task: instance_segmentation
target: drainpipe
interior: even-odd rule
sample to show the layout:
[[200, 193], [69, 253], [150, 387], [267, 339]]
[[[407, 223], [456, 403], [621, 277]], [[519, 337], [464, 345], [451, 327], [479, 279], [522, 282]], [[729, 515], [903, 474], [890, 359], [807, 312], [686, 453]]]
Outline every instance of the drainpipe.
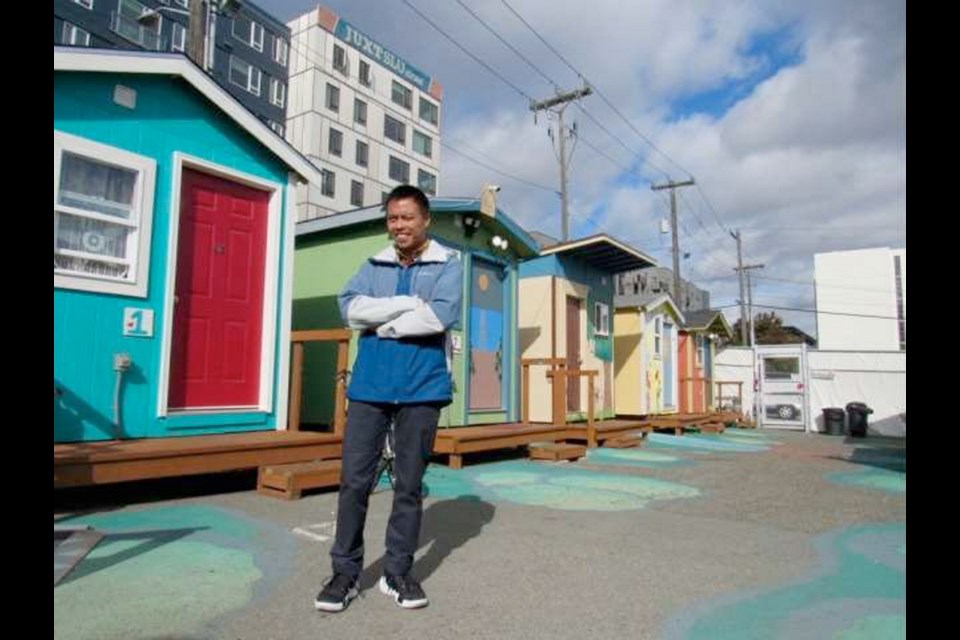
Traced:
[[115, 439], [120, 439], [123, 432], [121, 421], [120, 406], [120, 397], [123, 375], [132, 366], [132, 360], [128, 353], [115, 353], [113, 356], [113, 369], [116, 373], [113, 404], [113, 421], [115, 429], [114, 434]]

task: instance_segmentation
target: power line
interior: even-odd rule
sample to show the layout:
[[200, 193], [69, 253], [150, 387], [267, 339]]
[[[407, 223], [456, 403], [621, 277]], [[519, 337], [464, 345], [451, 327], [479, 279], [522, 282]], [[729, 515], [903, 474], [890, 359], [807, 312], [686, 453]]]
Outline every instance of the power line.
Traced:
[[491, 27], [461, 0], [456, 0], [459, 5], [512, 52], [516, 55], [542, 77], [558, 91], [560, 91], [559, 84], [550, 77], [533, 63]]
[[471, 52], [462, 45], [424, 14], [414, 5], [408, 0], [400, 0], [448, 40], [475, 61], [530, 102], [535, 101], [532, 97], [521, 89], [515, 84], [508, 80], [494, 69]]
[[510, 12], [518, 19], [552, 52], [570, 69], [581, 79], [591, 85], [607, 106], [612, 110], [646, 143], [682, 171], [691, 176], [693, 175], [659, 148], [631, 122], [622, 114], [603, 92], [587, 79], [585, 75], [578, 70], [568, 61], [531, 25], [505, 0], [500, 0]]
[[554, 188], [542, 185], [504, 172], [469, 155], [445, 142], [441, 141], [441, 145], [457, 154], [478, 165], [496, 173], [502, 176], [528, 185], [540, 189], [556, 194], [557, 190]]
[[[754, 303], [753, 306], [762, 308], [786, 311], [790, 311], [808, 313], [815, 313], [825, 315], [829, 315], [853, 317], [892, 320], [899, 320], [899, 318], [891, 316], [885, 316], [866, 314], [861, 314], [838, 312], [820, 311], [816, 309], [807, 309], [791, 307], [785, 307], [769, 305], [765, 305]], [[727, 308], [738, 307], [740, 304], [728, 304], [717, 308]]]

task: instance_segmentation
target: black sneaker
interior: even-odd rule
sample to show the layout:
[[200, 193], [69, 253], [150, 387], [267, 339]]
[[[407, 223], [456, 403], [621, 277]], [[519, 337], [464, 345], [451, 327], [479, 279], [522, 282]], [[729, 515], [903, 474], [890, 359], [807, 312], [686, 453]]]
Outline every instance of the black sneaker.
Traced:
[[403, 576], [395, 576], [384, 573], [379, 582], [379, 588], [382, 593], [393, 597], [398, 606], [409, 609], [421, 608], [428, 605], [429, 601], [419, 583], [409, 575]]
[[339, 612], [344, 610], [352, 599], [358, 595], [357, 580], [346, 575], [337, 573], [324, 586], [315, 601], [315, 608], [320, 611], [331, 612]]

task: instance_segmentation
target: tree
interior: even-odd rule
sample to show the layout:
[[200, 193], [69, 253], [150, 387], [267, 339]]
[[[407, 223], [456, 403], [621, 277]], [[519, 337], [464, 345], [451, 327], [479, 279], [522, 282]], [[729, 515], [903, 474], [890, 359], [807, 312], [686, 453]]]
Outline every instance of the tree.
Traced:
[[[775, 312], [757, 314], [754, 318], [756, 344], [787, 344], [802, 343], [802, 338], [784, 330], [782, 318], [778, 317]], [[731, 344], [744, 347], [740, 339], [741, 332], [740, 327], [741, 320], [737, 319], [733, 326], [734, 339]]]

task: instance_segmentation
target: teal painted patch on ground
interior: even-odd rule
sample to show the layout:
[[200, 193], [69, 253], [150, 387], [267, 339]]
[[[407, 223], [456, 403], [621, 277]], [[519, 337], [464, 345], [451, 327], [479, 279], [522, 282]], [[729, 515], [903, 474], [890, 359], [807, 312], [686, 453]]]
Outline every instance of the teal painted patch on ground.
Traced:
[[430, 497], [451, 498], [463, 495], [475, 495], [486, 501], [503, 501], [566, 510], [611, 511], [642, 509], [652, 501], [696, 497], [700, 495], [699, 490], [693, 487], [647, 477], [621, 475], [581, 469], [571, 465], [554, 465], [524, 461], [509, 461], [456, 470], [432, 464], [428, 469], [425, 480]]
[[841, 484], [879, 490], [891, 493], [902, 494], [906, 493], [906, 473], [892, 471], [885, 469], [870, 468], [849, 472], [832, 473], [825, 476], [827, 480]]
[[254, 520], [242, 514], [215, 507], [186, 505], [129, 511], [118, 511], [74, 518], [62, 523], [91, 525], [106, 536], [54, 590], [55, 637], [62, 640], [87, 638], [188, 637], [198, 634], [217, 617], [244, 606], [260, 594], [268, 592], [292, 571], [294, 550], [288, 532], [274, 524]]
[[600, 448], [589, 450], [587, 454], [586, 461], [592, 464], [605, 465], [635, 466], [647, 468], [662, 468], [688, 465], [693, 464], [691, 461], [659, 451], [651, 451], [645, 448]]
[[764, 591], [747, 591], [717, 598], [671, 619], [667, 624], [665, 637], [674, 640], [764, 640], [771, 638], [790, 640], [805, 638], [840, 638], [847, 640], [874, 638], [904, 638], [906, 611], [906, 560], [899, 550], [905, 546], [905, 524], [883, 524], [853, 527], [817, 537], [818, 565], [813, 575], [782, 587]]
[[724, 435], [687, 434], [680, 436], [655, 433], [648, 434], [649, 447], [660, 448], [683, 449], [695, 453], [736, 452], [747, 453], [768, 451], [770, 447], [766, 442], [725, 437]]

